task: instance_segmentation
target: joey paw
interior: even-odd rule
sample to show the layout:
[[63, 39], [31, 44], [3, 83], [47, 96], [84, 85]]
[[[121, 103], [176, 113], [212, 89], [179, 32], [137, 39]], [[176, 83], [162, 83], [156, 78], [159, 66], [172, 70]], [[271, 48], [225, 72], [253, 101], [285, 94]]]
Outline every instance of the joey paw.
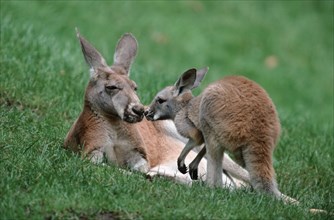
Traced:
[[189, 173], [192, 180], [197, 180], [198, 178], [198, 169], [189, 169]]
[[181, 173], [186, 174], [187, 172], [187, 168], [185, 164], [183, 163], [178, 163], [178, 169]]

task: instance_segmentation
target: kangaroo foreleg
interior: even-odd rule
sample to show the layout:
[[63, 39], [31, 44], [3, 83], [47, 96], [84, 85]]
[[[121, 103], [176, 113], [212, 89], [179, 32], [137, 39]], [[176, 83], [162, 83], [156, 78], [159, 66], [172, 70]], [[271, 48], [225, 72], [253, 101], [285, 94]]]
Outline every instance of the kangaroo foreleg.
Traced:
[[178, 170], [182, 173], [184, 174], [187, 173], [187, 168], [185, 164], [185, 159], [188, 154], [193, 148], [197, 146], [196, 142], [190, 139], [189, 140], [183, 149], [177, 160]]
[[199, 152], [195, 158], [189, 165], [189, 172], [191, 179], [196, 180], [198, 179], [198, 166], [202, 158], [205, 156], [206, 152], [206, 146], [204, 145], [200, 152]]

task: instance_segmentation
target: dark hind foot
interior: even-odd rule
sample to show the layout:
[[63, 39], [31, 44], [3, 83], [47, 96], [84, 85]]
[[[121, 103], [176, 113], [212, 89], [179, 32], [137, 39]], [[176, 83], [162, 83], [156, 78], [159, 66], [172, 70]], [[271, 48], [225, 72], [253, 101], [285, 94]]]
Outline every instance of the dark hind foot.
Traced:
[[195, 169], [191, 169], [190, 167], [189, 172], [190, 176], [192, 180], [197, 180], [198, 178], [198, 169], [197, 168]]

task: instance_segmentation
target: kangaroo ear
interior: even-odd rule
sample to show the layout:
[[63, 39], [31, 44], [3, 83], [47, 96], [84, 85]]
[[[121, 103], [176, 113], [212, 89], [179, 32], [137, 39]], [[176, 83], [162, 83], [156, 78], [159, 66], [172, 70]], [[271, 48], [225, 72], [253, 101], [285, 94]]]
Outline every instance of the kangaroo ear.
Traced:
[[194, 84], [192, 88], [190, 89], [193, 89], [199, 86], [204, 77], [208, 71], [209, 69], [209, 67], [204, 67], [204, 68], [197, 70], [196, 75], [196, 79]]
[[137, 53], [137, 48], [138, 46], [136, 38], [131, 34], [127, 33], [122, 36], [118, 42], [114, 55], [114, 65], [118, 65], [124, 68], [126, 72], [127, 75], [129, 75], [131, 65]]
[[192, 68], [183, 73], [181, 76], [174, 85], [176, 89], [174, 95], [177, 96], [188, 90], [192, 89], [193, 86], [196, 80], [196, 69], [194, 68]]
[[76, 33], [81, 45], [82, 52], [84, 56], [86, 63], [90, 66], [91, 70], [91, 75], [95, 72], [97, 72], [97, 69], [100, 68], [104, 68], [108, 67], [108, 66], [105, 60], [99, 52], [85, 39], [81, 36], [77, 28], [76, 29]]

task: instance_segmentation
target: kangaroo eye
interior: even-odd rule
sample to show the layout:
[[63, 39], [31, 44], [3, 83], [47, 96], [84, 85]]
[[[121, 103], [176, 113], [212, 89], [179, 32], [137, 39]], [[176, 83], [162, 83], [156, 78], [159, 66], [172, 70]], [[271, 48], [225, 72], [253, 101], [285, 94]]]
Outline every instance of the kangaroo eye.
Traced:
[[110, 86], [106, 86], [104, 87], [108, 90], [115, 90], [119, 88], [113, 85]]
[[136, 87], [134, 87], [134, 91], [137, 91], [139, 89]]
[[165, 102], [166, 102], [166, 100], [159, 97], [157, 100], [158, 103], [161, 104]]

